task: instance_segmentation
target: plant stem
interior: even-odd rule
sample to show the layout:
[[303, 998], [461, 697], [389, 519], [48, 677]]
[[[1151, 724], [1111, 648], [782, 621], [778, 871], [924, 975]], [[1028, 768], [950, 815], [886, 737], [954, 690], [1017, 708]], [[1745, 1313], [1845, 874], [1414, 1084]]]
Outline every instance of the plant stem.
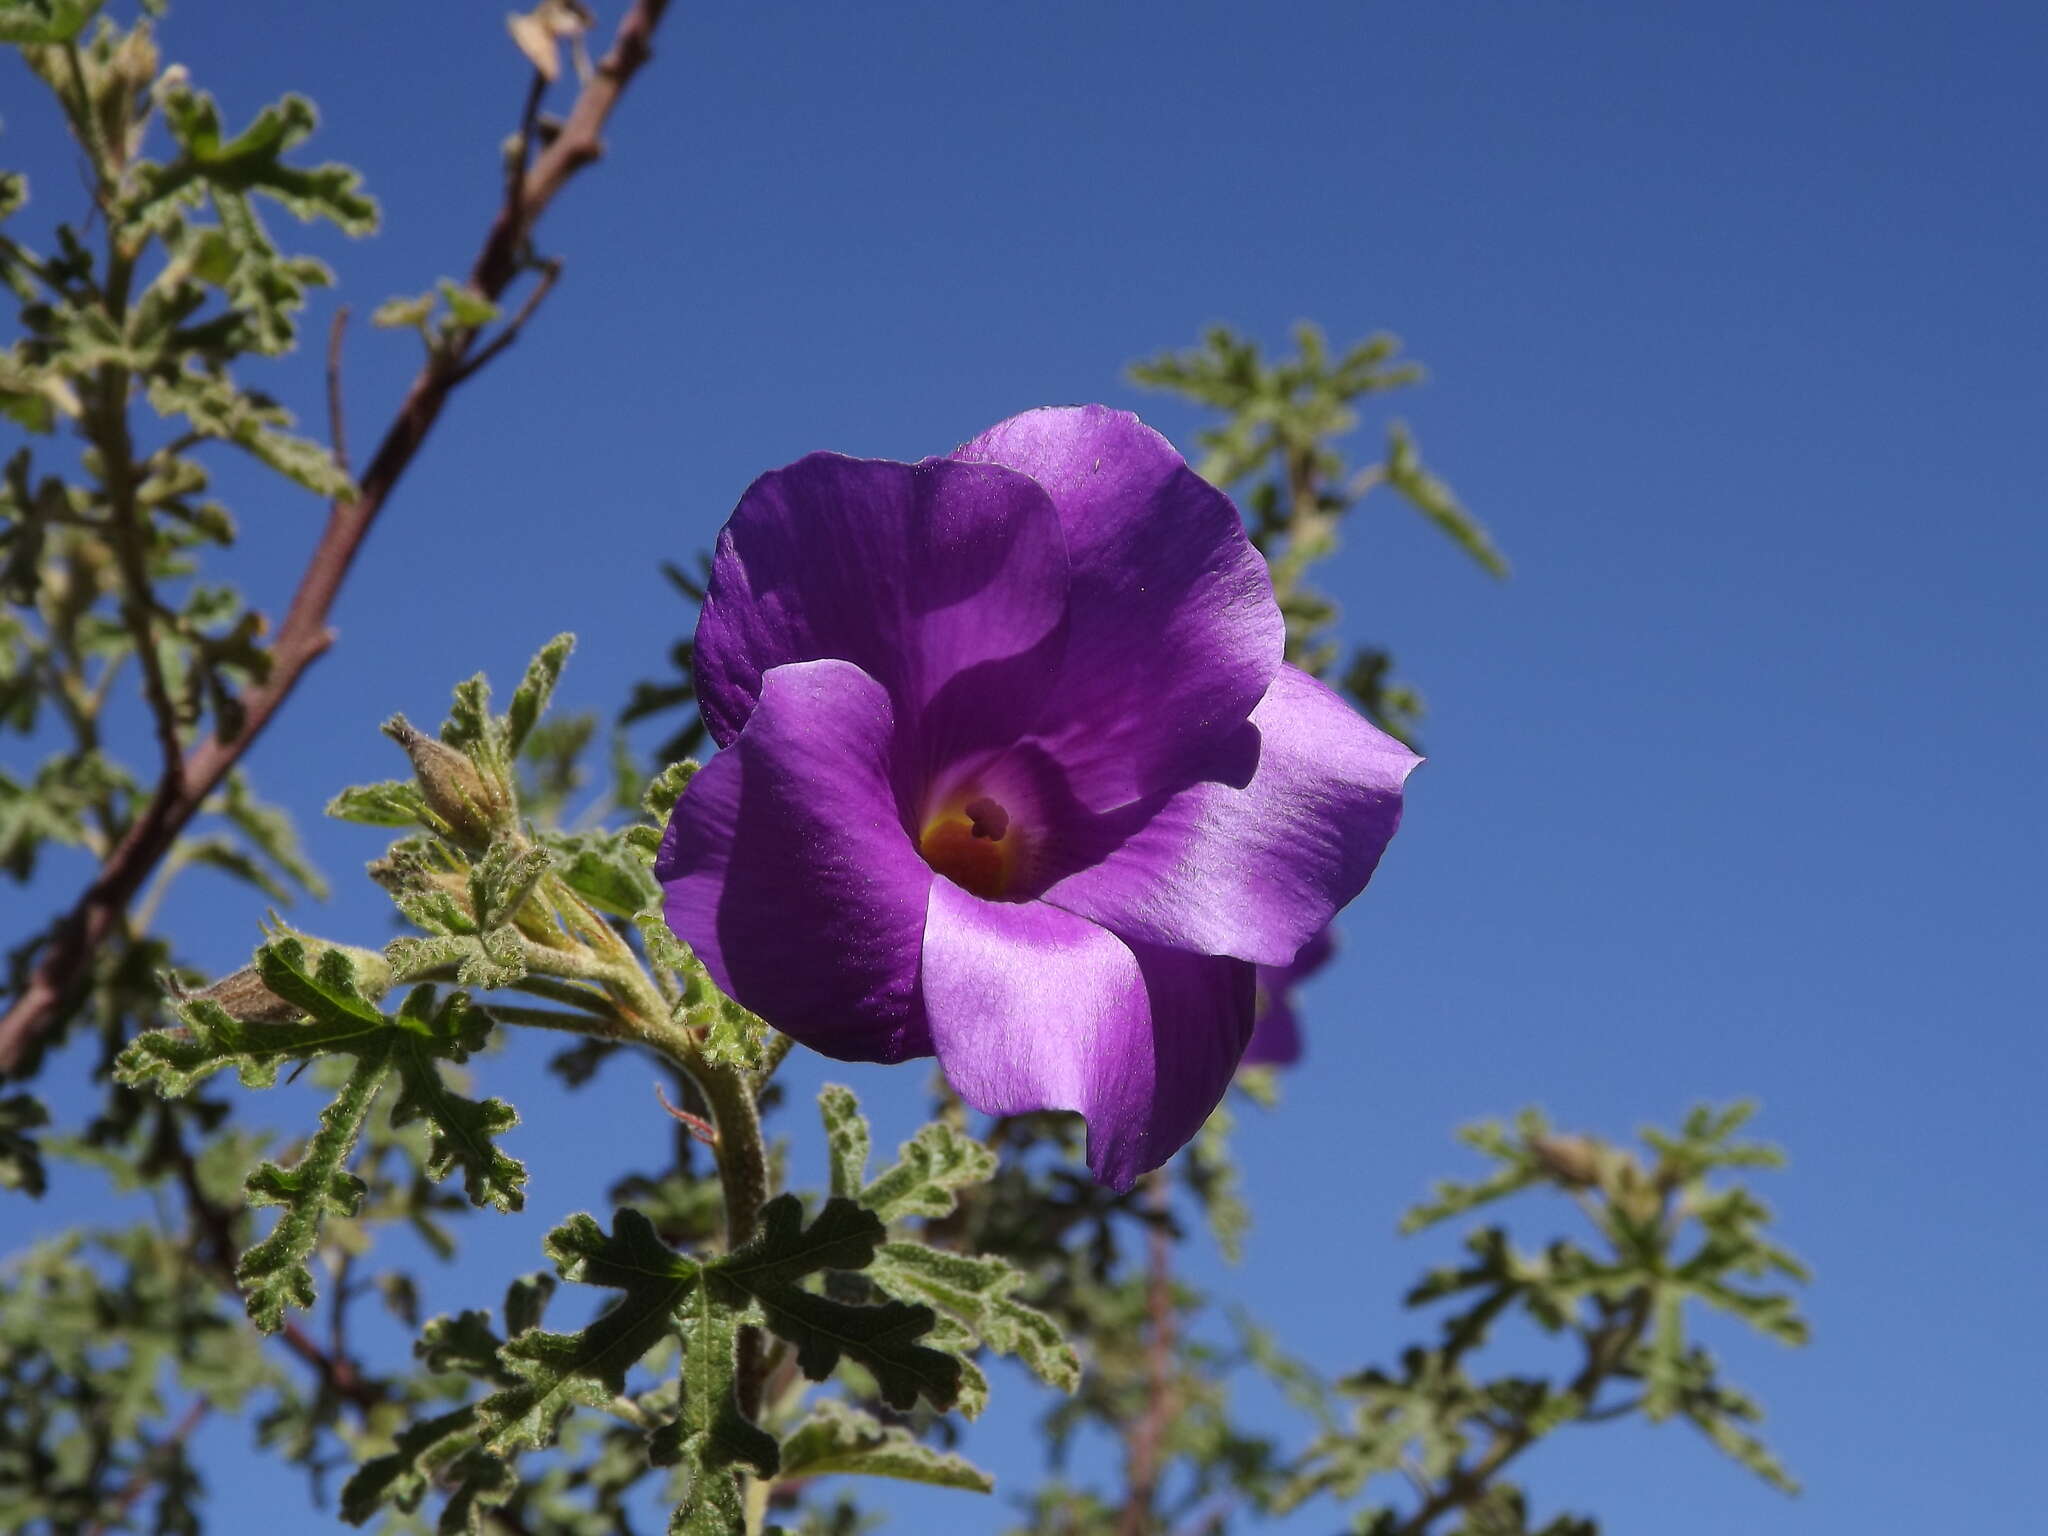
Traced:
[[1119, 1536], [1144, 1536], [1152, 1529], [1158, 1489], [1164, 1465], [1164, 1441], [1178, 1409], [1173, 1378], [1176, 1325], [1171, 1264], [1173, 1239], [1170, 1223], [1171, 1190], [1163, 1170], [1156, 1170], [1146, 1177], [1146, 1204], [1154, 1217], [1148, 1238], [1148, 1283], [1147, 1400], [1145, 1410], [1128, 1434], [1128, 1493], [1119, 1526]]

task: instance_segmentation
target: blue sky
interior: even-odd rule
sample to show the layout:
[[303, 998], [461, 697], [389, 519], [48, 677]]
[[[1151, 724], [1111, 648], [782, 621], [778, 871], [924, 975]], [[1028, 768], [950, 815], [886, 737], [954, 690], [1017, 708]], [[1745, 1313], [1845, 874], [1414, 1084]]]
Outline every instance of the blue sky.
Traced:
[[[380, 849], [374, 834], [316, 820], [332, 789], [398, 769], [375, 724], [394, 709], [437, 720], [449, 681], [482, 666], [506, 681], [549, 633], [580, 632], [565, 704], [610, 711], [661, 660], [683, 617], [653, 568], [702, 548], [751, 477], [813, 448], [917, 458], [1029, 405], [1092, 398], [1133, 407], [1185, 444], [1199, 419], [1123, 383], [1121, 367], [1226, 320], [1275, 343], [1303, 316], [1343, 338], [1393, 328], [1433, 372], [1400, 406], [1430, 457], [1508, 548], [1515, 579], [1495, 586], [1395, 505], [1368, 505], [1331, 570], [1350, 639], [1390, 644], [1432, 705], [1408, 823], [1306, 1004], [1312, 1067], [1241, 1134], [1259, 1224], [1242, 1267], [1198, 1261], [1198, 1277], [1275, 1318], [1288, 1345], [1335, 1371], [1386, 1358], [1410, 1336], [1395, 1299], [1440, 1245], [1394, 1239], [1394, 1218], [1435, 1177], [1468, 1169], [1452, 1127], [1535, 1101], [1572, 1126], [1618, 1134], [1704, 1099], [1754, 1095], [1794, 1164], [1767, 1182], [1787, 1240], [1815, 1264], [1813, 1346], [1788, 1354], [1708, 1325], [1808, 1493], [1784, 1501], [1682, 1430], [1586, 1432], [1527, 1458], [1538, 1504], [1662, 1534], [2012, 1528], [2031, 1504], [2043, 1232], [2041, 944], [2044, 498], [2034, 468], [2043, 404], [2047, 16], [2023, 5], [982, 4], [679, 6], [616, 124], [611, 155], [565, 196], [542, 230], [566, 277], [525, 340], [460, 396], [384, 519], [337, 610], [341, 636], [254, 758], [260, 785], [297, 811], [340, 894], [312, 924], [363, 942], [385, 933], [381, 898], [350, 873]], [[240, 118], [285, 86], [322, 105], [321, 151], [361, 166], [387, 217], [374, 242], [322, 242], [354, 307], [347, 390], [359, 454], [392, 408], [413, 360], [408, 339], [360, 324], [377, 301], [466, 269], [495, 200], [495, 156], [522, 89], [497, 4], [294, 6], [289, 14], [186, 0], [167, 22], [169, 49]], [[471, 1224], [481, 1269], [434, 1278], [433, 1306], [472, 1304], [539, 1259], [539, 1234], [665, 1135], [638, 1070], [618, 1066], [581, 1099], [552, 1091], [524, 1047], [485, 1069], [530, 1121], [508, 1144], [534, 1167], [526, 1216]], [[241, 476], [236, 572], [278, 609], [322, 509]], [[250, 943], [257, 905], [195, 876], [166, 911], [195, 958], [228, 966]], [[16, 72], [0, 155], [31, 170], [42, 211], [75, 205], [75, 174]], [[268, 1514], [282, 1483], [223, 1425], [205, 1436], [227, 1531]], [[876, 1487], [898, 1530], [1000, 1530], [1003, 1507]], [[1032, 1463], [1027, 1396], [1010, 1380], [974, 1450], [1017, 1490]], [[890, 1135], [910, 1130], [918, 1074], [853, 1073]], [[98, 1197], [72, 1179], [30, 1224], [90, 1218]], [[318, 420], [317, 363], [282, 365], [278, 389]], [[850, 1075], [803, 1062], [792, 1085]], [[1284, 1529], [1330, 1530], [1327, 1506]]]

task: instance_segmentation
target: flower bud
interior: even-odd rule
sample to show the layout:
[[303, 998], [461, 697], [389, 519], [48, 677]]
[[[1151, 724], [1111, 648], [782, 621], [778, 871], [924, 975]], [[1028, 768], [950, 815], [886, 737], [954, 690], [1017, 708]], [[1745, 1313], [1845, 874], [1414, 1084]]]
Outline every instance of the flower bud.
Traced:
[[[281, 1023], [297, 1019], [303, 1010], [272, 992], [263, 981], [256, 966], [242, 968], [196, 992], [188, 993], [173, 988], [179, 1002], [202, 999], [212, 1002], [234, 1018], [242, 1022]], [[372, 1002], [381, 997], [392, 985], [391, 966], [382, 954], [375, 951], [308, 940], [307, 965], [316, 967], [323, 952], [338, 949], [353, 961], [357, 989]]]
[[1590, 1187], [1599, 1183], [1601, 1174], [1600, 1147], [1591, 1138], [1577, 1135], [1541, 1135], [1531, 1141], [1530, 1150], [1550, 1175], [1567, 1187]]
[[510, 825], [513, 806], [507, 789], [479, 769], [469, 756], [413, 728], [403, 715], [394, 716], [382, 729], [408, 753], [422, 793], [430, 809], [446, 823], [459, 841], [476, 846], [487, 845], [494, 832]]

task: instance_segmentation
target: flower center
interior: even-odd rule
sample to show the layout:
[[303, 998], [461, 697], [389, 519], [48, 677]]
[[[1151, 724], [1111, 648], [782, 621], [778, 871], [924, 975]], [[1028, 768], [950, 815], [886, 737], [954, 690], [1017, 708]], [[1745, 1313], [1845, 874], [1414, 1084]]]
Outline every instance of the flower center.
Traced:
[[976, 896], [990, 900], [1001, 899], [1015, 882], [1022, 850], [1022, 838], [1012, 835], [1008, 810], [985, 794], [942, 810], [927, 822], [918, 841], [921, 854], [930, 867]]

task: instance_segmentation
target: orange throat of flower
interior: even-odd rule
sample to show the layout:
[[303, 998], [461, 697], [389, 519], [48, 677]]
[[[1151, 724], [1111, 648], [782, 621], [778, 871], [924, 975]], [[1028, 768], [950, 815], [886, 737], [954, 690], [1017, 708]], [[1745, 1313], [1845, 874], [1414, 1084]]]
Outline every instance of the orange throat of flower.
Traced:
[[1005, 808], [984, 796], [943, 809], [928, 820], [919, 838], [920, 853], [931, 868], [979, 898], [1002, 900], [1016, 882], [1023, 842], [1012, 830]]

